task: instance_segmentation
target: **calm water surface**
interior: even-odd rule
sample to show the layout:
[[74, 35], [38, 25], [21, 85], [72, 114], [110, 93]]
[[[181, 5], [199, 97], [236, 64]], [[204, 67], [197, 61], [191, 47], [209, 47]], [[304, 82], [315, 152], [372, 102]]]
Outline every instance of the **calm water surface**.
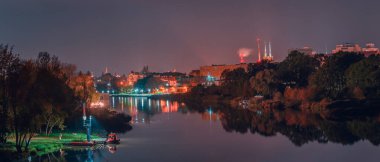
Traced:
[[338, 122], [327, 121], [311, 116], [294, 112], [261, 112], [249, 113], [242, 110], [232, 110], [227, 108], [211, 107], [190, 108], [182, 103], [174, 102], [167, 100], [152, 100], [145, 98], [112, 98], [111, 102], [114, 109], [133, 115], [133, 130], [125, 134], [120, 134], [121, 144], [116, 146], [107, 146], [96, 149], [66, 150], [40, 158], [63, 159], [70, 161], [163, 161], [167, 162], [176, 161], [258, 161], [262, 162], [293, 161], [343, 161], [347, 162], [356, 161], [380, 161], [380, 150], [378, 146], [380, 139], [380, 127], [377, 120]]

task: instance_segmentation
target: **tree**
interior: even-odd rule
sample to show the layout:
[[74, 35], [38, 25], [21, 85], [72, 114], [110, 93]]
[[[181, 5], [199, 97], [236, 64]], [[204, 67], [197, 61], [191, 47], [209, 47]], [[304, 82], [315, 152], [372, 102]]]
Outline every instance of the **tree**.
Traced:
[[0, 108], [1, 108], [0, 115], [0, 143], [4, 143], [3, 144], [7, 142], [7, 138], [10, 131], [9, 122], [9, 115], [10, 89], [9, 85], [11, 82], [9, 78], [10, 74], [15, 72], [15, 71], [20, 64], [20, 60], [17, 55], [13, 53], [12, 49], [7, 46], [0, 45], [0, 103], [1, 101]]
[[360, 61], [365, 57], [361, 54], [353, 53], [347, 53], [341, 52], [328, 57], [323, 65], [315, 74], [310, 81], [312, 88], [316, 88], [320, 92], [322, 96], [319, 98], [328, 97], [334, 99], [342, 98], [346, 96], [345, 89], [347, 88], [346, 84], [346, 80], [345, 73], [347, 69], [350, 65]]
[[28, 147], [32, 138], [35, 134], [36, 130], [40, 128], [41, 124], [40, 117], [42, 110], [38, 102], [39, 98], [34, 94], [36, 87], [37, 69], [35, 65], [32, 61], [27, 61], [19, 65], [17, 69], [9, 75], [10, 82], [9, 86], [10, 90], [10, 109], [12, 117], [12, 127], [15, 134], [15, 140], [17, 152], [22, 153], [22, 146], [26, 150], [28, 150]]
[[44, 109], [41, 115], [42, 119], [44, 123], [45, 129], [45, 135], [48, 135], [52, 133], [52, 129], [56, 126], [57, 126], [61, 129], [65, 128], [64, 124], [64, 120], [66, 116], [65, 112], [59, 111], [50, 104], [49, 103], [45, 103], [47, 104], [43, 106], [44, 108]]
[[249, 64], [248, 67], [248, 73], [250, 77], [255, 76], [257, 73], [266, 69], [275, 69], [277, 68], [277, 64], [270, 62], [266, 60], [264, 60], [258, 63]]
[[249, 80], [249, 76], [242, 67], [231, 71], [227, 70], [223, 72], [221, 78], [222, 82], [221, 89], [222, 87], [222, 92], [223, 94], [228, 96], [229, 95], [233, 97], [242, 96], [248, 96], [250, 92]]
[[349, 88], [358, 91], [359, 89], [363, 91], [364, 91], [364, 96], [371, 97], [379, 97], [380, 95], [380, 56], [376, 55], [371, 56], [351, 65], [346, 71], [345, 73], [346, 83], [348, 87]]
[[161, 86], [165, 86], [165, 84], [161, 79], [157, 78], [152, 75], [150, 75], [148, 76], [138, 80], [135, 85], [134, 88], [136, 88], [142, 90], [147, 91], [147, 89], [151, 89], [158, 88]]
[[294, 85], [297, 87], [303, 87], [307, 86], [309, 76], [318, 68], [320, 63], [314, 58], [302, 53], [295, 51], [291, 51], [284, 61], [279, 64], [277, 72], [279, 79], [283, 81], [284, 83]]
[[258, 72], [253, 78], [252, 76], [250, 80], [251, 88], [257, 93], [263, 95], [267, 97], [272, 97], [274, 93], [275, 92], [280, 88], [280, 84], [275, 75], [275, 71], [274, 70], [270, 70], [266, 69], [265, 70]]
[[77, 103], [74, 93], [67, 84], [69, 79], [73, 74], [72, 67], [64, 68], [60, 62], [57, 57], [53, 56], [46, 52], [41, 52], [35, 62], [37, 69], [37, 75], [34, 92], [36, 99], [35, 99], [43, 110], [41, 114], [42, 119], [45, 132], [46, 135], [48, 135], [52, 132], [53, 128], [57, 126], [62, 130], [64, 126], [65, 117], [72, 113]]
[[75, 96], [79, 98], [82, 105], [85, 106], [86, 106], [91, 103], [92, 100], [96, 100], [95, 99], [97, 96], [96, 90], [94, 86], [94, 83], [93, 78], [90, 72], [84, 73], [80, 72], [72, 78], [69, 83], [69, 87], [74, 91]]

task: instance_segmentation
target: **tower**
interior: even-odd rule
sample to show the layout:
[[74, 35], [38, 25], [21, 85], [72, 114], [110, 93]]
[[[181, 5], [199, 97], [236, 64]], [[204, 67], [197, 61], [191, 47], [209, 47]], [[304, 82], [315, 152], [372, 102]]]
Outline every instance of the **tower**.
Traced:
[[257, 39], [258, 53], [258, 61], [256, 62], [261, 62], [261, 53], [260, 50], [261, 52], [260, 47], [260, 40], [258, 37]]
[[269, 42], [269, 58], [272, 62], [273, 60], [273, 58], [271, 48], [271, 42]]
[[268, 43], [264, 42], [264, 58], [262, 59], [266, 60], [268, 56], [267, 55], [267, 44]]

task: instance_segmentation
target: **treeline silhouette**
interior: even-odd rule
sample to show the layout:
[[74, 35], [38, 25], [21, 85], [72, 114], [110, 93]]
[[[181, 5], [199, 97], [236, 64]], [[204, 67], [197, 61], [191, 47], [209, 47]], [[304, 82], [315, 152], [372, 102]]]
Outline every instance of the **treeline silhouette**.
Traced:
[[[17, 152], [27, 151], [32, 138], [39, 134], [49, 135], [55, 130], [77, 130], [78, 126], [82, 127], [82, 105], [88, 106], [98, 96], [95, 90], [93, 78], [90, 72], [84, 73], [77, 71], [75, 65], [62, 63], [56, 56], [52, 56], [46, 52], [39, 52], [37, 59], [21, 59], [18, 55], [14, 53], [13, 48], [6, 45], [0, 45], [0, 146], [7, 143], [8, 137], [14, 139]], [[108, 131], [114, 131], [116, 128], [108, 128], [115, 123], [119, 126], [124, 126], [123, 131], [130, 130], [129, 120], [131, 120], [129, 116], [108, 111], [101, 111], [102, 115], [96, 115], [100, 124]], [[92, 110], [95, 114], [96, 110]]]
[[308, 55], [293, 50], [282, 62], [268, 62], [264, 61], [259, 63], [249, 64], [247, 72], [243, 69], [237, 69], [230, 71], [224, 71], [221, 78], [221, 86], [209, 86], [207, 87], [200, 85], [192, 89], [189, 98], [200, 100], [213, 96], [219, 100], [248, 99], [252, 99], [258, 96], [262, 96], [265, 102], [264, 103], [276, 102], [283, 107], [292, 108], [298, 108], [310, 111], [319, 111], [335, 101], [342, 101], [342, 100], [375, 102], [380, 96], [380, 55], [373, 55], [366, 57], [359, 53], [350, 53], [344, 52], [328, 55], [322, 54]]

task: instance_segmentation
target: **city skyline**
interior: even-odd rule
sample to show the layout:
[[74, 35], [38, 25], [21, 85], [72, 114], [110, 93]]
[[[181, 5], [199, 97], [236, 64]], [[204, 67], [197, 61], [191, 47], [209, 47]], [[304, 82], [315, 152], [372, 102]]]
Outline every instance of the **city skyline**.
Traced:
[[374, 21], [380, 14], [375, 11], [380, 2], [374, 1], [344, 1], [340, 0], [332, 1], [267, 1], [215, 1], [211, 0], [198, 2], [190, 1], [135, 1], [117, 1], [107, 2], [97, 1], [85, 2], [67, 1], [63, 2], [43, 1], [26, 2], [14, 1], [4, 2], [0, 7], [0, 18], [4, 21], [0, 27], [0, 43], [15, 46], [15, 52], [20, 54], [24, 58], [35, 58], [38, 52], [45, 51], [57, 56], [65, 62], [76, 64], [80, 70], [91, 70], [98, 76], [107, 66], [112, 73], [126, 73], [132, 70], [138, 71], [147, 64], [152, 70], [161, 72], [175, 69], [187, 73], [201, 65], [222, 64], [231, 64], [240, 63], [236, 51], [241, 48], [248, 48], [253, 49], [253, 54], [246, 58], [247, 63], [257, 60], [257, 50], [256, 39], [258, 38], [271, 43], [275, 60], [280, 61], [286, 57], [288, 49], [299, 48], [306, 46], [313, 47], [317, 52], [324, 53], [326, 49], [330, 51], [338, 44], [350, 42], [362, 45], [369, 42], [380, 44], [379, 35], [380, 24]]

